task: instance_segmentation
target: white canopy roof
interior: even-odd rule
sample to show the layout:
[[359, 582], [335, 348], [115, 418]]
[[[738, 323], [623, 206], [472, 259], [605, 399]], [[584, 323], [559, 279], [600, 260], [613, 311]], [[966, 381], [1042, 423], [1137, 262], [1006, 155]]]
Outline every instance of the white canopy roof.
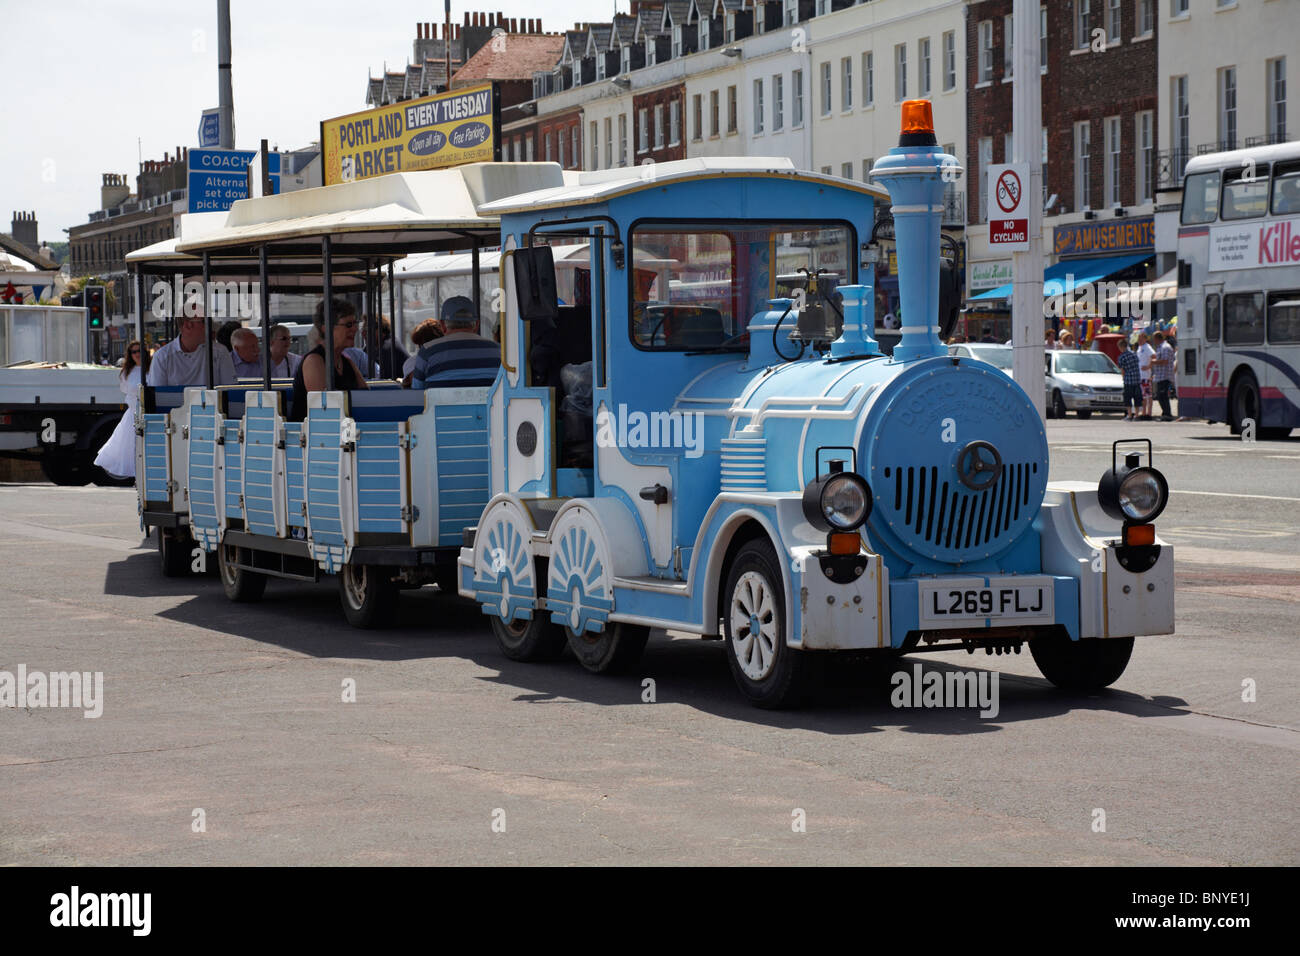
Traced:
[[797, 170], [789, 157], [737, 157], [697, 158], [639, 166], [568, 174], [565, 183], [514, 195], [481, 204], [478, 208], [480, 214], [498, 216], [504, 213], [558, 206], [601, 202], [616, 196], [672, 182], [733, 176], [777, 176], [823, 183], [867, 193], [877, 199], [888, 200], [888, 194], [882, 187], [823, 174]]
[[318, 252], [320, 236], [330, 235], [339, 254], [386, 256], [424, 249], [465, 247], [473, 237], [495, 240], [500, 221], [492, 214], [480, 214], [478, 206], [515, 193], [558, 186], [565, 181], [560, 165], [553, 163], [479, 163], [446, 169], [404, 173], [238, 201], [231, 207], [221, 228], [194, 239], [183, 238], [176, 249], [185, 254], [222, 250], [238, 254], [253, 254], [262, 243], [276, 243], [270, 252], [277, 256]]

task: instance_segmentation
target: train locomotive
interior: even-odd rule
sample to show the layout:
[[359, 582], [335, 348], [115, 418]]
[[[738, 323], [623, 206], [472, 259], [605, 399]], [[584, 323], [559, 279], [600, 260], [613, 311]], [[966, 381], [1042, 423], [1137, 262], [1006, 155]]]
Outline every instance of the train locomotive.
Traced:
[[[1167, 483], [1150, 461], [1150, 444], [1115, 451], [1101, 481], [1048, 483], [1049, 449], [1043, 422], [1024, 390], [989, 364], [948, 355], [938, 336], [940, 223], [943, 185], [961, 171], [937, 146], [927, 101], [905, 102], [900, 143], [871, 170], [878, 187], [795, 171], [773, 159], [690, 160], [648, 168], [580, 174], [564, 186], [510, 197], [480, 207], [502, 222], [503, 369], [487, 398], [490, 500], [459, 551], [459, 591], [482, 606], [504, 654], [519, 661], [554, 658], [568, 649], [592, 672], [626, 670], [637, 662], [652, 627], [722, 640], [736, 685], [761, 708], [794, 705], [839, 661], [927, 650], [1018, 652], [1025, 643], [1045, 677], [1064, 689], [1100, 688], [1119, 679], [1137, 636], [1173, 632], [1173, 553], [1152, 524], [1168, 498]], [[861, 255], [879, 200], [892, 201], [904, 327], [891, 356], [874, 339], [875, 267]], [[590, 242], [590, 276], [585, 302], [558, 301], [548, 241]], [[793, 270], [802, 278], [792, 289], [776, 279]]]

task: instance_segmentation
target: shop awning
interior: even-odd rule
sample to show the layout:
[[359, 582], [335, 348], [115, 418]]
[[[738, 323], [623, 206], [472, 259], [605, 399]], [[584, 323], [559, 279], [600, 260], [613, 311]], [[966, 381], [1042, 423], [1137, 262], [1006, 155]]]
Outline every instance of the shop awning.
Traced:
[[[1048, 297], [1068, 294], [1077, 286], [1101, 280], [1126, 270], [1150, 258], [1150, 254], [1130, 255], [1066, 260], [1053, 265], [1044, 270], [1043, 297]], [[972, 297], [970, 301], [1009, 299], [1013, 294], [1013, 284], [1007, 284]]]

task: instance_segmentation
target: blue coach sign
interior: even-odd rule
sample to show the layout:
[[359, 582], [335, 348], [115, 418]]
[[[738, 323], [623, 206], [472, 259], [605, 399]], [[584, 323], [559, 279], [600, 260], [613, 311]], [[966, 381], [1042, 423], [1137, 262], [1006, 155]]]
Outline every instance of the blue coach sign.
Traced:
[[[190, 149], [188, 155], [188, 212], [227, 211], [235, 201], [247, 198], [247, 166], [257, 152], [252, 150]], [[272, 194], [279, 193], [280, 153], [271, 152], [268, 156]]]

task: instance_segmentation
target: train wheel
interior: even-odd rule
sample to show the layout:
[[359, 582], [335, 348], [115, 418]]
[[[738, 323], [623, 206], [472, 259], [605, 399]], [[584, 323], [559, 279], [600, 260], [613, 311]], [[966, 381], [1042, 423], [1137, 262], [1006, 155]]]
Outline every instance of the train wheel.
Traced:
[[377, 565], [361, 565], [347, 564], [342, 567], [338, 574], [340, 597], [345, 617], [355, 627], [368, 629], [390, 626], [395, 618], [398, 594], [398, 589], [393, 579], [391, 570]]
[[267, 580], [265, 575], [250, 571], [236, 566], [239, 556], [239, 549], [234, 545], [220, 544], [217, 549], [218, 572], [227, 598], [235, 603], [251, 603], [261, 599], [265, 591]]
[[502, 653], [509, 659], [524, 662], [536, 662], [557, 660], [567, 647], [564, 629], [552, 623], [548, 615], [538, 612], [530, 619], [517, 619], [507, 622], [494, 615], [489, 617], [492, 629]]
[[584, 668], [594, 673], [625, 673], [639, 662], [649, 637], [649, 627], [620, 622], [607, 622], [603, 632], [584, 631], [579, 634], [568, 627], [564, 628], [568, 645]]
[[1043, 676], [1058, 688], [1077, 691], [1094, 691], [1103, 689], [1118, 680], [1125, 670], [1130, 659], [1134, 644], [1134, 638], [1091, 639], [1073, 641], [1062, 631], [1049, 636], [1037, 637], [1028, 643], [1035, 662]]
[[175, 578], [188, 576], [191, 571], [192, 550], [195, 542], [187, 535], [171, 535], [161, 527], [157, 530], [161, 569], [164, 577]]
[[739, 689], [755, 706], [771, 709], [797, 705], [815, 685], [814, 670], [817, 663], [809, 653], [792, 650], [787, 644], [784, 587], [775, 551], [765, 539], [745, 544], [736, 555], [728, 572], [723, 613], [724, 634], [729, 666]]

